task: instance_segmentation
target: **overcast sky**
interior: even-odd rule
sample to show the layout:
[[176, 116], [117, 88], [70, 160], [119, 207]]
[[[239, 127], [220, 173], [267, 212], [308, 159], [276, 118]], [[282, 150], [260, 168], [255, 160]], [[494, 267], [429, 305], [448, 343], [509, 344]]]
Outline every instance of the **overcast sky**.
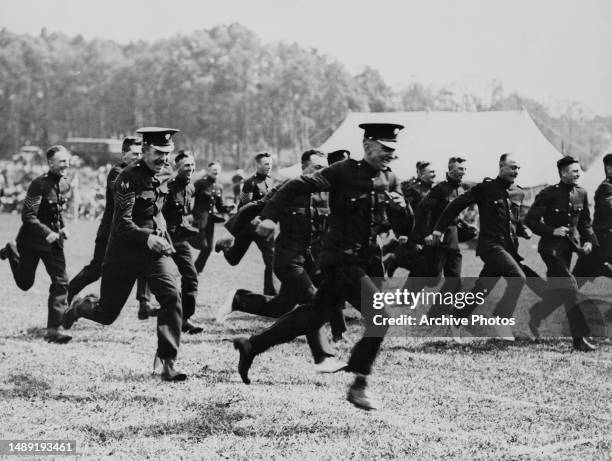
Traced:
[[137, 39], [151, 40], [234, 22], [240, 23], [252, 30], [265, 42], [288, 41], [315, 48], [340, 60], [354, 74], [369, 65], [381, 71], [388, 84], [398, 87], [415, 80], [438, 88], [447, 85], [487, 96], [492, 79], [502, 80], [506, 92], [515, 91], [547, 104], [555, 111], [566, 101], [575, 100], [585, 103], [595, 114], [612, 116], [612, 0], [380, 0], [376, 1], [356, 0], [216, 0], [0, 0], [0, 26], [14, 32], [38, 34], [43, 27], [73, 35], [79, 33], [86, 37], [106, 37], [125, 43]]

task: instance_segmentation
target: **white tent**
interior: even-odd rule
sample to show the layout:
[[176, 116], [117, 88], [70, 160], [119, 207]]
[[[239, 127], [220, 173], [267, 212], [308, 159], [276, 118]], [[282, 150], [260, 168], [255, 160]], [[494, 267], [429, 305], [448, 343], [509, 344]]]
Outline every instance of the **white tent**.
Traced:
[[579, 184], [587, 190], [589, 194], [589, 199], [592, 203], [594, 193], [605, 177], [603, 162], [603, 158], [608, 152], [612, 152], [612, 145], [610, 145], [608, 149], [595, 159], [589, 166], [588, 170], [584, 173], [580, 179]]
[[[480, 182], [485, 176], [496, 177], [498, 170], [498, 159], [501, 153], [510, 152], [516, 154], [522, 166], [517, 183], [524, 187], [533, 187], [558, 182], [556, 161], [562, 156], [539, 130], [526, 110], [515, 111], [457, 112], [428, 111], [414, 112], [364, 113], [349, 113], [340, 126], [319, 149], [326, 153], [339, 149], [350, 150], [352, 158], [358, 159], [362, 157], [362, 146], [363, 130], [357, 126], [362, 123], [384, 122], [401, 124], [405, 126], [398, 137], [398, 160], [391, 163], [391, 168], [402, 181], [415, 175], [415, 165], [418, 160], [430, 161], [436, 170], [438, 179], [443, 179], [449, 156], [460, 156], [468, 159], [465, 181]], [[299, 175], [299, 164], [280, 171], [287, 176]]]

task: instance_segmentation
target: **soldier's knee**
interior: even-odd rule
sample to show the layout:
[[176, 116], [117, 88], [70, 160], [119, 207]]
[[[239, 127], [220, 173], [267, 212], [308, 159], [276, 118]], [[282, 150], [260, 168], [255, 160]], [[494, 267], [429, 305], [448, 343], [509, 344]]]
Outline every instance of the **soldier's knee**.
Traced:
[[34, 278], [29, 278], [25, 279], [24, 278], [16, 280], [16, 284], [22, 291], [26, 291], [30, 289], [33, 286], [34, 282]]
[[67, 281], [63, 281], [61, 282], [55, 282], [51, 283], [49, 290], [50, 294], [55, 295], [59, 295], [64, 294], [68, 292], [68, 283]]

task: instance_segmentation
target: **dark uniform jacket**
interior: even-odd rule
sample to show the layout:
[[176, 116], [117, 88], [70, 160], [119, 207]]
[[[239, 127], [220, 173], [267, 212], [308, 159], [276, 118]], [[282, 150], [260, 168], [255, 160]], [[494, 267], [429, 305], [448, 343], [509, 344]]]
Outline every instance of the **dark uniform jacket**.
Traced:
[[280, 231], [275, 243], [276, 247], [281, 247], [291, 249], [299, 252], [311, 249], [313, 243], [319, 243], [324, 232], [329, 215], [328, 194], [324, 192], [315, 192], [297, 196], [290, 202], [289, 206], [282, 210], [279, 220]]
[[[44, 239], [52, 232], [58, 232], [65, 227], [62, 214], [66, 204], [66, 197], [70, 189], [69, 183], [65, 178], [52, 173], [46, 173], [33, 180], [28, 189], [22, 211], [22, 224], [17, 237], [17, 243], [26, 247], [50, 252], [53, 246]], [[59, 238], [53, 245], [63, 246], [63, 239]]]
[[329, 205], [330, 209], [329, 224], [321, 257], [321, 265], [331, 265], [349, 261], [360, 264], [367, 263], [373, 257], [381, 257], [377, 239], [378, 234], [393, 228], [397, 235], [408, 235], [412, 228], [413, 216], [411, 207], [401, 208], [395, 205], [388, 196], [388, 191], [400, 192], [399, 185], [394, 174], [388, 169], [384, 171], [375, 170], [367, 162], [348, 159], [336, 163], [311, 175], [304, 175], [297, 179], [290, 180], [267, 201], [261, 216], [276, 221], [281, 219], [296, 197], [314, 192], [329, 191]]
[[167, 192], [167, 183], [162, 186], [154, 171], [148, 168], [143, 161], [139, 160], [127, 166], [119, 175], [115, 183], [114, 192], [114, 202], [115, 208], [105, 261], [128, 261], [132, 262], [145, 261], [153, 255], [147, 244], [148, 237], [152, 234], [164, 237], [171, 243], [171, 239], [168, 234], [165, 220], [162, 214], [162, 208]]
[[[597, 245], [597, 240], [592, 228], [587, 196], [587, 192], [581, 187], [561, 183], [544, 188], [536, 197], [534, 202], [525, 219], [526, 225], [541, 237], [538, 248], [539, 252], [552, 254], [558, 249], [562, 250], [575, 249], [579, 244], [578, 236], [583, 243], [590, 242]], [[570, 229], [568, 237], [553, 236], [554, 229], [565, 225]]]
[[605, 261], [612, 262], [612, 179], [608, 178], [599, 185], [595, 193], [595, 207], [593, 223], [593, 228], [599, 241], [599, 243], [603, 252], [602, 257]]
[[599, 185], [595, 193], [594, 202], [594, 208], [593, 229], [598, 234], [612, 234], [612, 179], [607, 178]]
[[401, 182], [400, 184], [400, 188], [401, 192], [407, 201], [408, 199], [408, 190], [419, 180], [415, 177], [413, 177], [409, 179]]
[[163, 216], [166, 221], [168, 232], [174, 243], [186, 240], [192, 236], [197, 234], [197, 230], [190, 223], [188, 218], [191, 213], [192, 201], [195, 189], [194, 185], [189, 181], [178, 177], [174, 177], [168, 181], [167, 185], [168, 193], [162, 209]]
[[194, 223], [201, 229], [205, 228], [209, 223], [222, 222], [224, 219], [215, 213], [215, 208], [220, 214], [229, 211], [229, 207], [226, 207], [223, 203], [223, 191], [222, 187], [215, 179], [207, 175], [194, 183], [194, 198], [195, 198], [193, 211]]
[[105, 209], [98, 229], [96, 238], [102, 240], [107, 241], [110, 233], [114, 209], [114, 186], [117, 178], [121, 172], [128, 164], [125, 162], [119, 162], [112, 167], [107, 176], [106, 191], [106, 200]]
[[[296, 196], [282, 212], [279, 218], [280, 231], [275, 243], [276, 248], [281, 247], [300, 253], [311, 249], [313, 245], [320, 247], [322, 237], [327, 227], [330, 212], [327, 192], [315, 192], [307, 194]], [[266, 196], [259, 200], [251, 202], [240, 209], [236, 215], [229, 220], [226, 226], [232, 234], [236, 235], [244, 231], [251, 231], [251, 220], [260, 215], [266, 203], [273, 197], [276, 192], [290, 180], [288, 179], [271, 189]]]
[[[432, 188], [432, 184], [423, 181], [419, 179], [413, 182], [410, 186], [406, 188], [402, 187], [402, 193], [407, 201], [411, 206], [416, 213], [416, 209], [421, 202], [430, 191]], [[402, 183], [403, 186], [406, 183]]]
[[518, 236], [526, 236], [526, 232], [521, 220], [521, 213], [525, 193], [519, 186], [507, 183], [498, 177], [494, 179], [487, 178], [452, 201], [443, 211], [435, 225], [435, 230], [443, 232], [454, 222], [461, 211], [472, 204], [477, 204], [479, 210], [480, 224], [480, 230], [477, 247], [477, 254], [481, 254], [495, 247], [500, 246], [514, 256], [519, 262], [522, 258], [518, 254]]
[[[456, 198], [465, 193], [467, 188], [463, 183], [454, 181], [447, 176], [447, 179], [434, 186], [415, 209], [415, 228], [412, 237], [413, 241], [419, 243], [423, 242], [424, 238], [431, 233], [435, 224], [445, 208]], [[457, 249], [459, 242], [457, 224], [458, 218], [455, 218], [448, 227], [441, 242], [449, 248]]]
[[243, 184], [240, 199], [240, 207], [252, 201], [258, 200], [264, 197], [273, 187], [273, 182], [271, 176], [256, 173], [245, 180]]

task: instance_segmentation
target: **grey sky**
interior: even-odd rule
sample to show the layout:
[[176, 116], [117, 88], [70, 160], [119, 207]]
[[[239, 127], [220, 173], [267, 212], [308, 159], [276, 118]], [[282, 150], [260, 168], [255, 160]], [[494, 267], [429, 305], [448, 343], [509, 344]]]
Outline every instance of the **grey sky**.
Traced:
[[266, 42], [283, 40], [313, 47], [340, 60], [354, 74], [367, 65], [379, 69], [389, 84], [399, 87], [414, 80], [437, 87], [448, 85], [486, 96], [493, 78], [502, 80], [506, 92], [515, 91], [549, 105], [553, 111], [559, 111], [565, 101], [576, 100], [585, 103], [595, 114], [612, 116], [612, 0], [420, 0], [354, 1], [336, 0], [217, 0], [103, 0], [0, 0], [0, 26], [15, 32], [38, 34], [43, 26], [73, 35], [79, 33], [88, 38], [98, 36], [125, 42], [136, 39], [157, 39], [225, 23], [238, 22], [251, 29]]

